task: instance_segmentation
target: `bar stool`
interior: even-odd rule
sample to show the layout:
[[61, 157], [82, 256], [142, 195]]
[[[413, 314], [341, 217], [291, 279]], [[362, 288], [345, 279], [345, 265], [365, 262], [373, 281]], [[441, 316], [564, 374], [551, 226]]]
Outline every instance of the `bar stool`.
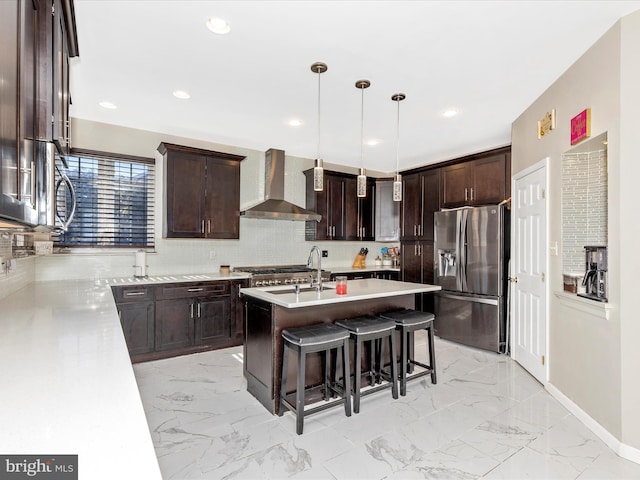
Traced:
[[[360, 397], [391, 386], [393, 398], [398, 399], [397, 372], [396, 368], [395, 321], [382, 319], [372, 315], [337, 321], [336, 325], [346, 330], [355, 342], [355, 368], [353, 411], [359, 414]], [[361, 393], [361, 359], [363, 342], [370, 342], [370, 353], [369, 370], [364, 373], [370, 377], [370, 385], [374, 387]], [[385, 336], [389, 338], [391, 365], [391, 374], [387, 374], [383, 369], [384, 359], [384, 342]], [[382, 379], [389, 381], [374, 388], [375, 383], [381, 383]], [[345, 391], [350, 391], [346, 385], [347, 378], [345, 375]]]
[[[296, 430], [298, 435], [302, 434], [304, 417], [343, 402], [346, 416], [351, 416], [351, 407], [349, 375], [349, 334], [342, 329], [332, 324], [318, 324], [309, 326], [282, 330], [283, 351], [279, 414], [285, 413], [283, 407], [286, 407], [296, 415]], [[305, 393], [318, 388], [305, 389], [306, 355], [315, 352], [324, 352], [323, 383], [319, 386], [323, 391], [325, 402], [331, 398], [330, 391], [341, 395], [342, 400], [335, 400], [312, 408], [304, 409]], [[331, 383], [329, 365], [331, 349], [342, 349], [343, 368], [345, 377], [345, 383], [344, 392]], [[297, 384], [295, 396], [295, 406], [287, 400], [287, 378], [289, 349], [297, 352], [298, 358], [297, 373]]]
[[[436, 371], [436, 365], [434, 345], [434, 330], [433, 323], [435, 318], [434, 314], [427, 312], [422, 312], [410, 309], [382, 313], [377, 316], [383, 319], [395, 321], [396, 329], [400, 331], [401, 337], [400, 354], [401, 358], [400, 379], [400, 395], [406, 396], [406, 385], [407, 381], [427, 375], [431, 375], [432, 384], [437, 384]], [[413, 349], [412, 340], [414, 332], [423, 329], [427, 330], [429, 353], [428, 351], [429, 365], [424, 364], [416, 361], [412, 353]], [[425, 369], [407, 378], [407, 372], [413, 371], [413, 365], [417, 365]]]

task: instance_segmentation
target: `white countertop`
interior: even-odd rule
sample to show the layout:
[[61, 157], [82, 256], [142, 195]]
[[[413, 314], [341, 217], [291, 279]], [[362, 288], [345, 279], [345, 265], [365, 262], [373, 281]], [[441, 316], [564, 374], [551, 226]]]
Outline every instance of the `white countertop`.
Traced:
[[144, 277], [117, 277], [104, 280], [105, 283], [111, 286], [119, 286], [134, 285], [151, 284], [172, 283], [191, 282], [206, 281], [233, 280], [240, 279], [251, 278], [251, 274], [240, 272], [232, 272], [225, 275], [219, 273], [197, 274], [177, 274], [155, 275]]
[[[377, 279], [362, 279], [358, 280], [348, 280], [347, 285], [347, 295], [338, 295], [335, 291], [335, 282], [327, 282], [323, 283], [328, 289], [321, 292], [313, 291], [302, 291], [297, 295], [293, 292], [294, 288], [292, 285], [263, 287], [245, 288], [240, 289], [241, 294], [245, 295], [287, 308], [298, 308], [355, 301], [437, 291], [441, 290], [441, 286]], [[302, 284], [301, 289], [307, 288], [309, 284]], [[289, 293], [276, 293], [285, 291]]]
[[162, 479], [129, 356], [111, 292], [102, 282], [80, 281], [57, 281], [32, 284], [0, 301], [0, 384], [3, 390], [0, 405], [0, 451], [6, 454], [78, 454], [79, 478], [88, 480], [121, 478]]

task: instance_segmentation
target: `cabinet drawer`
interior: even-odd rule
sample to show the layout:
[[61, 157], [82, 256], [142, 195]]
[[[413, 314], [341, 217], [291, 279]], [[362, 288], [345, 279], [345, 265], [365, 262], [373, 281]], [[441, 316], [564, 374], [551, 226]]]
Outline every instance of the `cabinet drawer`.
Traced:
[[123, 303], [145, 301], [153, 300], [153, 286], [133, 286], [122, 286], [112, 287], [113, 293], [116, 303]]
[[161, 285], [156, 287], [156, 299], [164, 299], [187, 298], [224, 295], [230, 295], [230, 282], [224, 281], [220, 282], [202, 282], [182, 284], [175, 284]]

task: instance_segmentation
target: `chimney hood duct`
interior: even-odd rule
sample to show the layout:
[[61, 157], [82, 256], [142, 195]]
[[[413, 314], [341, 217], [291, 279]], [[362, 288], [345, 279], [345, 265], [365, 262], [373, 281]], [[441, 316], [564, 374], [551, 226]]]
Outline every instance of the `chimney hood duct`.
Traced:
[[306, 221], [313, 220], [320, 222], [321, 216], [313, 211], [307, 210], [284, 200], [284, 180], [285, 154], [283, 150], [270, 149], [265, 152], [265, 201], [240, 212], [240, 215], [249, 218], [253, 218]]

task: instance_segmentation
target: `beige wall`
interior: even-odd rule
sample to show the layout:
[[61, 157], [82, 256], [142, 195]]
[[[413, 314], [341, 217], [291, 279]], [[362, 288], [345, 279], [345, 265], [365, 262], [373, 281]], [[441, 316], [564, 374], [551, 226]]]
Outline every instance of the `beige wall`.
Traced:
[[[323, 260], [323, 268], [350, 266], [360, 247], [370, 248], [368, 261], [371, 265], [375, 256], [386, 243], [364, 242], [307, 242], [304, 238], [304, 222], [252, 219], [240, 218], [240, 240], [189, 240], [161, 238], [163, 211], [162, 185], [163, 173], [162, 162], [157, 160], [156, 233], [156, 252], [147, 256], [150, 275], [218, 272], [220, 264], [229, 264], [233, 267], [247, 265], [302, 264], [306, 262], [309, 250], [314, 243], [329, 251], [329, 257]], [[162, 141], [247, 156], [241, 164], [241, 209], [263, 200], [264, 190], [264, 152], [169, 135], [72, 118], [72, 146], [80, 148], [162, 159], [156, 148]], [[36, 261], [36, 280], [44, 280], [87, 278], [97, 279], [133, 275], [133, 252], [112, 251], [99, 254], [75, 254], [38, 257]], [[313, 166], [312, 160], [287, 155], [285, 167], [285, 199], [300, 205], [305, 205], [305, 178], [302, 172]], [[325, 163], [325, 168], [352, 173], [356, 170]], [[368, 172], [375, 176], [377, 172]]]
[[[640, 448], [640, 417], [636, 406], [640, 403], [640, 390], [637, 374], [640, 358], [635, 339], [640, 338], [640, 325], [634, 299], [637, 294], [639, 263], [634, 246], [640, 245], [640, 224], [636, 210], [628, 200], [638, 189], [640, 149], [637, 140], [640, 123], [637, 112], [640, 102], [638, 87], [640, 83], [640, 11], [618, 22], [549, 88], [512, 124], [512, 169], [515, 174], [549, 156], [549, 242], [558, 242], [559, 255], [549, 254], [548, 289], [549, 315], [549, 382], [619, 440], [631, 447]], [[572, 148], [570, 144], [570, 119], [588, 106], [592, 110], [591, 137], [608, 132], [609, 204], [608, 214], [610, 310], [609, 320], [605, 318], [603, 309], [578, 310], [553, 294], [562, 290], [561, 155]], [[556, 129], [538, 141], [536, 123], [553, 107], [557, 111]]]
[[621, 365], [622, 395], [621, 399], [622, 427], [622, 442], [636, 448], [640, 448], [640, 379], [639, 372], [640, 366], [640, 349], [637, 344], [640, 337], [640, 318], [637, 299], [640, 282], [638, 275], [640, 271], [640, 216], [638, 212], [638, 202], [640, 171], [640, 120], [637, 115], [640, 108], [640, 12], [621, 19], [621, 72], [620, 139], [619, 202], [617, 206], [620, 212], [619, 236], [620, 256], [620, 278], [618, 286], [621, 292], [620, 312], [621, 322]]

